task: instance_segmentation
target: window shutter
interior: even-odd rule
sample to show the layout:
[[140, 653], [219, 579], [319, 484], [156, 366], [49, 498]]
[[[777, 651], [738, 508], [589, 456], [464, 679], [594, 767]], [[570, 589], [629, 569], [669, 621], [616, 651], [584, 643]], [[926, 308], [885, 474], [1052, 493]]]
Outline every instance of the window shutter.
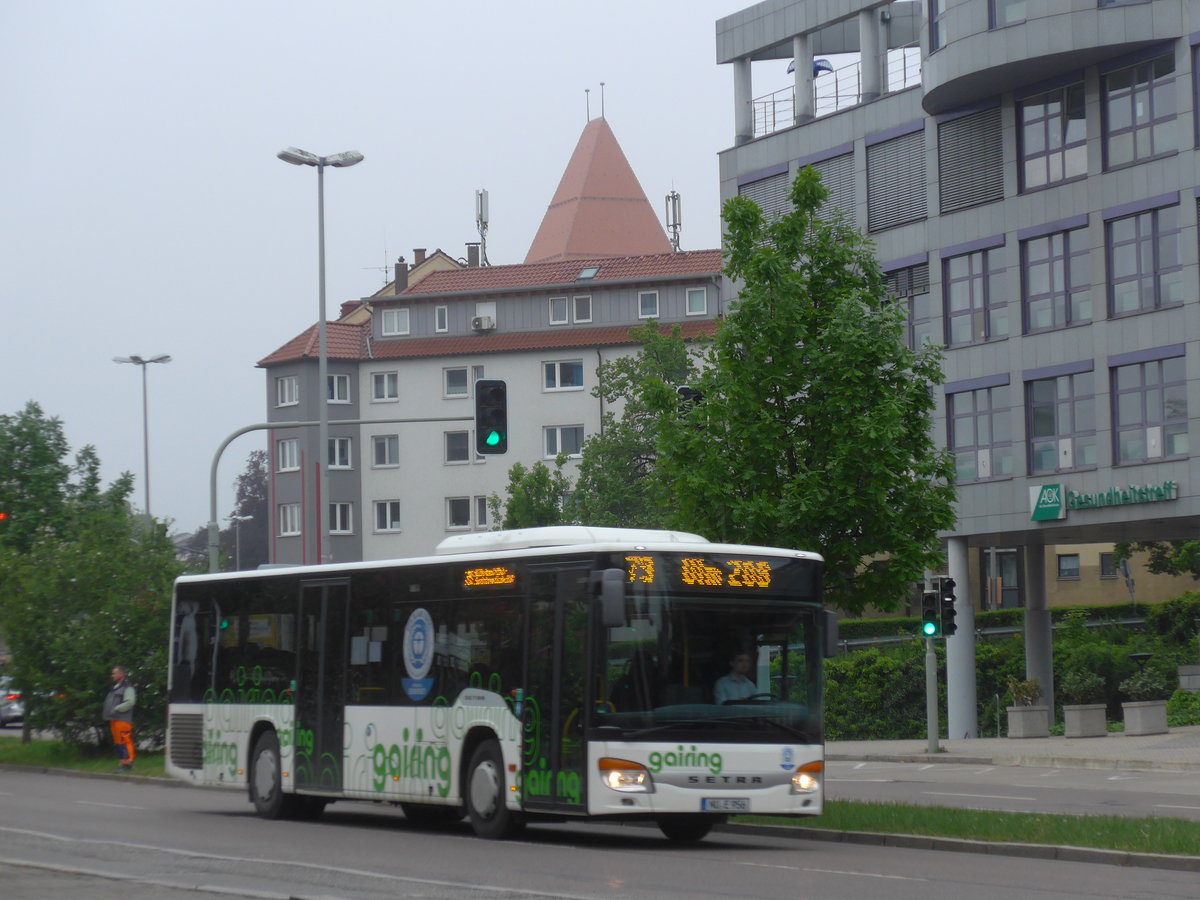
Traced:
[[833, 210], [841, 210], [852, 223], [855, 217], [854, 169], [854, 153], [848, 153], [812, 164], [813, 169], [821, 175], [822, 183], [829, 192], [826, 202], [817, 213], [821, 218], [828, 218]]
[[868, 230], [874, 232], [923, 219], [927, 216], [924, 140], [923, 130], [867, 147]]
[[759, 205], [767, 222], [772, 221], [790, 210], [790, 206], [788, 197], [790, 185], [787, 171], [740, 186], [739, 195], [746, 197]]
[[1003, 174], [1001, 112], [998, 107], [981, 111], [941, 124], [938, 129], [938, 146], [940, 209], [943, 213], [1003, 199]]

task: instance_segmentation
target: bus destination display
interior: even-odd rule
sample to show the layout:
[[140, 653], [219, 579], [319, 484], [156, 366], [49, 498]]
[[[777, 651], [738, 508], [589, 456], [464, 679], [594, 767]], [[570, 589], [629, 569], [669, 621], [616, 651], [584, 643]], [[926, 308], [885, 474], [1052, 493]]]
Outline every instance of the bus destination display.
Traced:
[[508, 567], [500, 565], [496, 566], [481, 567], [466, 569], [463, 578], [463, 587], [470, 587], [512, 585], [516, 580], [516, 573]]
[[629, 583], [654, 584], [659, 577], [658, 569], [659, 565], [670, 566], [673, 570], [667, 574], [667, 580], [692, 588], [714, 587], [750, 590], [771, 588], [772, 582], [772, 561], [764, 559], [743, 559], [696, 557], [662, 558], [646, 555], [631, 555], [625, 557]]

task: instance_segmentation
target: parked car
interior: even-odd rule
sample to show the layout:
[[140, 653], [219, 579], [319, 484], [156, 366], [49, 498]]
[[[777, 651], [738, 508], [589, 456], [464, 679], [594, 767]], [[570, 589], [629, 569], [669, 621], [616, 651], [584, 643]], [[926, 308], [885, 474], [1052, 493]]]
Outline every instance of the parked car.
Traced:
[[7, 726], [10, 722], [22, 721], [24, 717], [24, 706], [21, 694], [12, 684], [12, 678], [3, 675], [0, 679], [0, 727]]

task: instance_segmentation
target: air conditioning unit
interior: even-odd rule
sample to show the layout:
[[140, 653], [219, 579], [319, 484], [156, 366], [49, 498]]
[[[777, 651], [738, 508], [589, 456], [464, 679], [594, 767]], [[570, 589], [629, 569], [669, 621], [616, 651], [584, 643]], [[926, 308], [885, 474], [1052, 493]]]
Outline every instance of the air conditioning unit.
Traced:
[[493, 318], [489, 316], [477, 316], [472, 319], [472, 328], [477, 331], [490, 331], [495, 329], [495, 322]]

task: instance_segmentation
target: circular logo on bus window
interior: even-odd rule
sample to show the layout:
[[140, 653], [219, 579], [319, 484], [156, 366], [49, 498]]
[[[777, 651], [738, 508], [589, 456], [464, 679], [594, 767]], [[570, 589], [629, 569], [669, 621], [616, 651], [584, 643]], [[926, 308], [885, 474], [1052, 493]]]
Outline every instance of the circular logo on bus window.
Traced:
[[424, 679], [432, 666], [434, 651], [434, 632], [432, 618], [424, 608], [419, 608], [411, 614], [405, 627], [403, 646], [403, 652], [406, 671], [410, 678], [416, 680]]

